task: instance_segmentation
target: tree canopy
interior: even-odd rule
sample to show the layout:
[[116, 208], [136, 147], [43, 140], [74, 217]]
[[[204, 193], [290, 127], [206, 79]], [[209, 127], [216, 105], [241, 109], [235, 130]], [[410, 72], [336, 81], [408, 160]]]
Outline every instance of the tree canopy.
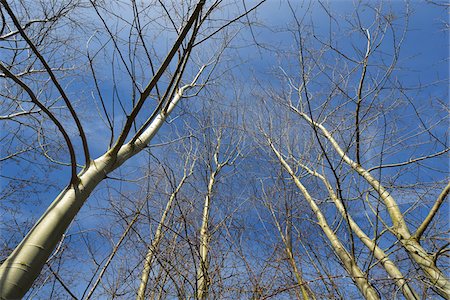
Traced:
[[424, 299], [449, 298], [448, 260], [449, 126], [448, 91], [448, 4], [443, 1], [243, 1], [225, 0], [153, 1], [66, 0], [56, 1], [0, 0], [0, 142], [1, 185], [0, 200], [0, 299], [175, 299]]

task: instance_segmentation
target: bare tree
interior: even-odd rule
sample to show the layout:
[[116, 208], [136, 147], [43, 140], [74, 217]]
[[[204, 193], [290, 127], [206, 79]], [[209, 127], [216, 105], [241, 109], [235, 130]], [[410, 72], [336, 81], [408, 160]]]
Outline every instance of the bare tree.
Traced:
[[[199, 237], [200, 241], [199, 250], [199, 264], [197, 268], [197, 299], [208, 299], [209, 287], [211, 283], [209, 265], [209, 255], [210, 241], [212, 237], [211, 226], [210, 218], [214, 191], [219, 177], [223, 171], [228, 166], [232, 166], [239, 157], [240, 153], [240, 147], [241, 141], [238, 135], [234, 137], [231, 136], [230, 130], [226, 130], [225, 126], [229, 126], [232, 124], [225, 124], [217, 126], [216, 124], [210, 129], [205, 129], [212, 132], [212, 140], [206, 140], [205, 143], [213, 143], [205, 148], [214, 148], [207, 155], [206, 159], [208, 171], [207, 188], [203, 206], [202, 218]], [[214, 129], [216, 125], [218, 128]]]
[[[188, 10], [181, 18], [180, 25], [175, 25], [175, 20], [168, 15], [175, 28], [178, 36], [158, 69], [153, 69], [153, 60], [142, 35], [141, 18], [145, 15], [134, 1], [131, 6], [133, 15], [131, 27], [141, 41], [143, 50], [148, 56], [148, 60], [153, 74], [145, 85], [139, 84], [132, 63], [127, 63], [119, 44], [121, 37], [112, 32], [104, 14], [114, 14], [99, 3], [92, 2], [85, 5], [92, 9], [102, 25], [108, 39], [113, 44], [114, 54], [119, 56], [118, 61], [126, 68], [132, 82], [132, 105], [130, 111], [126, 112], [129, 106], [118, 100], [126, 116], [122, 129], [117, 129], [106, 108], [106, 101], [100, 88], [93, 62], [94, 57], [88, 54], [89, 65], [111, 135], [111, 145], [108, 151], [95, 160], [91, 159], [87, 138], [69, 95], [58, 75], [64, 68], [51, 66], [43, 47], [49, 46], [45, 42], [50, 35], [32, 36], [41, 29], [51, 32], [57, 21], [67, 16], [71, 10], [79, 7], [83, 8], [85, 4], [76, 2], [65, 3], [59, 8], [41, 4], [44, 16], [37, 20], [33, 19], [23, 24], [14, 8], [21, 9], [25, 16], [28, 11], [25, 3], [12, 6], [6, 1], [1, 1], [1, 8], [3, 19], [2, 41], [10, 45], [11, 54], [7, 57], [10, 61], [1, 61], [0, 66], [2, 76], [14, 84], [29, 100], [27, 107], [17, 105], [23, 112], [9, 114], [7, 118], [13, 118], [36, 114], [45, 115], [63, 137], [70, 156], [71, 177], [69, 185], [64, 189], [23, 240], [3, 263], [0, 269], [0, 288], [3, 298], [20, 298], [30, 287], [75, 216], [95, 187], [112, 172], [147, 146], [187, 91], [195, 87], [199, 77], [206, 66], [203, 66], [190, 83], [185, 85], [181, 84], [184, 72], [187, 66], [200, 27], [218, 3], [213, 3], [211, 7], [204, 9], [205, 1], [200, 1], [193, 6], [182, 6]], [[36, 73], [44, 73], [55, 88], [59, 99], [67, 109], [68, 115], [72, 118], [81, 139], [82, 152], [85, 158], [80, 173], [76, 156], [77, 149], [65, 126], [52, 108], [53, 102], [43, 102], [40, 95], [28, 81], [25, 75], [31, 76]], [[138, 126], [138, 117], [151, 97], [152, 90], [157, 90], [158, 103]], [[162, 91], [157, 85], [178, 53], [178, 60], [169, 81]], [[24, 53], [23, 48], [33, 54], [22, 64], [16, 59]], [[41, 27], [29, 32], [35, 24]], [[10, 98], [14, 106], [16, 98]], [[167, 11], [167, 7], [163, 3], [162, 8]], [[39, 69], [35, 69], [34, 65], [40, 65]], [[118, 137], [114, 140], [115, 132]], [[28, 60], [32, 63], [27, 66]], [[49, 9], [53, 14], [47, 13]]]
[[172, 210], [173, 210], [174, 202], [180, 190], [183, 186], [190, 175], [192, 175], [195, 164], [195, 154], [191, 154], [192, 149], [187, 153], [191, 156], [194, 156], [191, 163], [187, 158], [184, 167], [183, 175], [178, 184], [173, 191], [170, 196], [168, 200], [165, 208], [162, 214], [155, 233], [153, 238], [148, 248], [148, 251], [145, 257], [144, 266], [141, 277], [141, 282], [138, 291], [137, 295], [137, 299], [145, 299], [145, 293], [149, 278], [150, 271], [157, 255], [161, 241], [165, 233], [165, 227], [167, 227], [166, 223]]
[[[303, 13], [299, 13], [293, 5], [289, 4], [296, 28], [290, 31], [297, 44], [296, 58], [298, 70], [281, 63], [278, 72], [284, 89], [265, 88], [263, 93], [255, 93], [256, 97], [264, 99], [260, 104], [267, 107], [260, 118], [260, 130], [265, 138], [267, 145], [303, 195], [317, 217], [318, 221], [340, 261], [365, 298], [379, 298], [379, 289], [376, 284], [383, 284], [381, 274], [375, 267], [382, 267], [407, 299], [417, 299], [434, 293], [444, 298], [449, 298], [449, 283], [445, 273], [446, 265], [435, 260], [448, 245], [442, 243], [438, 246], [421, 238], [423, 230], [437, 214], [448, 192], [448, 183], [445, 177], [429, 184], [427, 189], [439, 189], [438, 193], [424, 193], [419, 199], [427, 198], [428, 212], [415, 210], [421, 199], [407, 207], [401, 203], [411, 192], [420, 195], [427, 184], [416, 180], [434, 159], [440, 160], [449, 150], [444, 135], [436, 133], [433, 129], [447, 123], [448, 118], [436, 109], [436, 118], [428, 123], [422, 115], [427, 113], [418, 109], [417, 101], [410, 96], [400, 79], [394, 76], [406, 30], [400, 32], [393, 28], [397, 21], [395, 16], [373, 7], [374, 19], [367, 28], [356, 10], [356, 22], [349, 25], [362, 37], [361, 45], [354, 45], [356, 56], [349, 55], [347, 48], [338, 46], [333, 35], [325, 37], [310, 32]], [[414, 133], [403, 134], [400, 123], [402, 118], [401, 110], [405, 110], [419, 125], [408, 129]], [[393, 43], [389, 62], [379, 58], [385, 54], [380, 52], [389, 35]], [[332, 227], [327, 221], [339, 217], [344, 225], [340, 225], [339, 233], [325, 232]], [[420, 145], [428, 153], [414, 157], [408, 145]], [[414, 179], [396, 179], [414, 169], [420, 175]], [[385, 163], [394, 157], [409, 157], [402, 162]], [[341, 58], [333, 64], [326, 59], [331, 55], [336, 55]], [[330, 18], [330, 22], [337, 22], [327, 6], [323, 6]], [[315, 183], [317, 192], [309, 189], [307, 185]], [[408, 5], [403, 19], [410, 18]], [[439, 107], [439, 99], [432, 99], [432, 103]], [[330, 212], [328, 203], [333, 203], [335, 207]], [[443, 238], [445, 231], [434, 232]], [[442, 171], [437, 167], [435, 175], [440, 175]], [[363, 213], [365, 220], [357, 221]], [[322, 199], [320, 205], [314, 198]], [[396, 167], [398, 172], [389, 172]], [[364, 222], [365, 230], [359, 226]], [[416, 268], [420, 269], [422, 273], [416, 273]]]

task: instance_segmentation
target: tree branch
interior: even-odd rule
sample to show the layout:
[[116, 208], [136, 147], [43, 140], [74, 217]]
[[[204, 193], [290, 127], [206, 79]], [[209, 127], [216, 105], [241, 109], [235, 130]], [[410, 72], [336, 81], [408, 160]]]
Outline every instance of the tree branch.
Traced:
[[419, 241], [433, 219], [446, 198], [450, 191], [450, 181], [445, 188], [441, 192], [433, 206], [429, 212], [427, 216], [422, 223], [418, 228], [414, 234], [413, 237], [414, 238], [418, 241]]
[[9, 6], [6, 0], [0, 0], [4, 6], [8, 14], [11, 18], [14, 24], [22, 36], [44, 67], [49, 75], [53, 83], [62, 97], [73, 118], [75, 122], [81, 138], [84, 152], [86, 168], [90, 166], [90, 157], [89, 150], [86, 137], [83, 128], [79, 119], [73, 107], [64, 90], [59, 83], [54, 73], [46, 61], [32, 41], [29, 38], [21, 26], [15, 15]]
[[24, 89], [29, 96], [32, 102], [38, 106], [52, 121], [57, 127], [63, 136], [68, 148], [71, 161], [71, 183], [75, 183], [78, 182], [77, 169], [77, 165], [75, 151], [69, 136], [65, 130], [63, 126], [50, 110], [43, 104], [39, 101], [33, 91], [22, 81], [18, 78], [5, 67], [1, 61], [0, 63], [0, 69], [6, 76], [10, 78], [23, 89]]

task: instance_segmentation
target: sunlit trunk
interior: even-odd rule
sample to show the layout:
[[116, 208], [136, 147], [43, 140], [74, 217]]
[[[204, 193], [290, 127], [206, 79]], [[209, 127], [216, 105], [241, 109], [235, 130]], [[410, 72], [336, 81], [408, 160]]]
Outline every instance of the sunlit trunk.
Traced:
[[270, 141], [270, 146], [285, 170], [288, 172], [298, 189], [300, 190], [316, 216], [319, 226], [320, 226], [330, 242], [332, 248], [344, 266], [346, 270], [365, 299], [380, 299], [379, 295], [367, 279], [366, 274], [360, 269], [355, 260], [347, 251], [339, 239], [329, 225], [320, 209], [305, 187], [300, 181], [291, 168]]
[[200, 232], [200, 249], [199, 247], [200, 258], [199, 265], [197, 269], [197, 298], [202, 300], [208, 298], [208, 291], [210, 282], [208, 270], [209, 268], [208, 256], [209, 244], [210, 239], [208, 229], [210, 209], [210, 204], [212, 192], [214, 185], [216, 176], [219, 170], [219, 168], [212, 172], [209, 178], [208, 186], [203, 208], [202, 221]]
[[178, 193], [185, 181], [187, 177], [186, 172], [183, 177], [173, 193], [171, 195], [167, 203], [159, 223], [153, 239], [148, 249], [144, 262], [144, 267], [141, 276], [141, 280], [136, 299], [141, 300], [145, 299], [145, 294], [150, 273], [153, 263], [158, 252], [161, 240], [164, 236], [163, 228], [166, 226], [166, 220], [172, 208], [172, 204]]
[[436, 292], [446, 299], [450, 299], [450, 282], [437, 266], [433, 256], [429, 254], [411, 234], [396, 201], [380, 182], [373, 177], [369, 172], [360, 165], [353, 161], [342, 149], [326, 128], [322, 125], [314, 121], [304, 113], [297, 111], [299, 115], [313, 126], [319, 129], [343, 160], [346, 163], [370, 184], [378, 194], [383, 201], [392, 221], [393, 225], [390, 230], [395, 233], [403, 247], [414, 261], [418, 264], [432, 285], [436, 286]]
[[114, 157], [107, 153], [92, 162], [88, 168], [79, 174], [79, 182], [67, 188], [60, 193], [42, 216], [21, 242], [0, 267], [0, 299], [21, 299], [29, 289], [41, 271], [48, 258], [86, 200], [97, 185], [111, 172], [120, 166], [127, 160], [142, 150], [152, 139], [161, 127], [168, 116], [173, 110], [181, 98], [182, 88], [173, 98], [166, 113], [160, 113], [142, 134], [133, 145], [127, 144], [123, 145]]
[[327, 179], [322, 175], [302, 165], [302, 168], [306, 169], [311, 174], [322, 180], [325, 185], [332, 200], [343, 218], [348, 220], [351, 229], [356, 235], [373, 254], [375, 258], [379, 260], [384, 268], [391, 278], [402, 291], [406, 299], [411, 300], [421, 299], [418, 295], [412, 288], [399, 269], [380, 247], [371, 239], [364, 232], [347, 212], [342, 202], [336, 194]]

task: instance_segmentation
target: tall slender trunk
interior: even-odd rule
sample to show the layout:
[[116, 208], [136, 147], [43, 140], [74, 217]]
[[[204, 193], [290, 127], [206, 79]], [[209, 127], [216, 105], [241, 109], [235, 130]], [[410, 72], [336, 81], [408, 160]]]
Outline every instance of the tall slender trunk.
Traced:
[[[302, 275], [299, 270], [293, 254], [292, 248], [291, 244], [286, 246], [286, 251], [288, 255], [288, 259], [290, 263], [297, 281], [298, 286], [299, 285], [302, 295], [302, 299], [307, 300], [311, 299], [310, 298], [308, 293], [308, 289], [306, 283], [303, 279]], [[315, 297], [312, 298], [315, 299]]]
[[120, 166], [130, 158], [141, 151], [152, 139], [163, 124], [167, 117], [173, 110], [181, 98], [183, 91], [188, 87], [186, 86], [179, 90], [171, 101], [167, 111], [158, 115], [141, 135], [134, 144], [124, 144], [113, 157], [109, 152], [91, 162], [88, 168], [79, 174], [79, 182], [68, 187], [60, 193], [30, 231], [0, 267], [0, 299], [19, 299], [24, 296], [40, 273], [44, 265], [64, 233], [86, 200], [97, 185], [111, 172]]
[[410, 285], [393, 261], [389, 259], [388, 255], [372, 240], [365, 233], [353, 219], [351, 216], [346, 213], [346, 210], [341, 200], [334, 191], [331, 185], [324, 176], [302, 165], [301, 167], [306, 170], [311, 174], [322, 180], [332, 200], [343, 218], [348, 218], [350, 227], [356, 235], [381, 263], [384, 268], [391, 278], [402, 291], [406, 299], [411, 300], [416, 300], [421, 299]]
[[355, 260], [348, 252], [342, 244], [341, 242], [329, 225], [317, 204], [295, 174], [294, 172], [274, 146], [270, 140], [269, 141], [270, 146], [285, 170], [288, 172], [295, 184], [302, 193], [316, 216], [319, 225], [329, 240], [334, 251], [344, 266], [346, 270], [365, 299], [380, 299], [380, 298], [377, 292], [368, 280], [366, 274], [360, 269]]
[[141, 280], [136, 299], [139, 300], [144, 300], [148, 281], [150, 272], [156, 255], [158, 251], [161, 240], [164, 236], [163, 228], [165, 227], [166, 220], [171, 210], [173, 202], [188, 176], [185, 171], [185, 173], [183, 177], [173, 193], [171, 194], [164, 211], [162, 215], [153, 239], [148, 249], [144, 262], [144, 267], [141, 276]]
[[349, 165], [353, 170], [366, 180], [369, 185], [373, 187], [383, 201], [392, 221], [393, 225], [390, 229], [395, 233], [398, 239], [405, 250], [418, 265], [422, 270], [426, 276], [435, 287], [437, 293], [446, 299], [450, 299], [450, 282], [437, 266], [433, 256], [424, 249], [416, 238], [412, 236], [397, 203], [388, 190], [365, 169], [359, 164], [355, 162], [345, 153], [331, 134], [323, 125], [312, 120], [308, 115], [293, 108], [299, 115], [314, 127], [319, 129], [345, 163]]
[[203, 208], [202, 221], [200, 232], [200, 246], [199, 250], [200, 256], [199, 265], [197, 269], [197, 299], [203, 300], [208, 298], [208, 293], [210, 281], [209, 276], [209, 265], [208, 258], [209, 242], [210, 238], [208, 228], [209, 223], [210, 205], [212, 193], [216, 178], [217, 174], [220, 170], [221, 166], [217, 166], [219, 167], [210, 174], [209, 180]]

